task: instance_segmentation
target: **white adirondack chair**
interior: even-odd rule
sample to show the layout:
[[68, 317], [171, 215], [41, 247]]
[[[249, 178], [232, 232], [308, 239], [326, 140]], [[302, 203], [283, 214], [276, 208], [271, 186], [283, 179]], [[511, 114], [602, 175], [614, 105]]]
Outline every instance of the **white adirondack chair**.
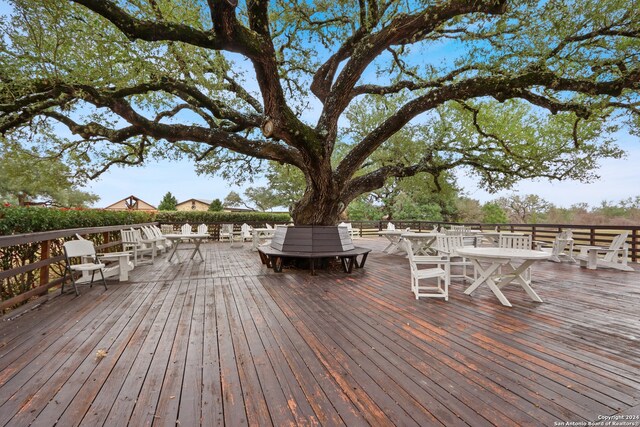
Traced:
[[153, 263], [155, 256], [155, 251], [153, 246], [145, 244], [142, 240], [140, 236], [139, 230], [135, 230], [133, 228], [126, 230], [121, 230], [121, 238], [122, 246], [124, 251], [132, 251], [134, 256], [133, 261], [135, 266], [144, 261], [144, 255], [150, 255], [150, 262]]
[[192, 234], [192, 226], [189, 224], [187, 223], [182, 226], [181, 227], [181, 234], [185, 235], [189, 235]]
[[241, 234], [242, 240], [243, 242], [248, 241], [252, 241], [253, 238], [252, 233], [252, 229], [248, 224], [244, 223], [243, 223], [241, 227]]
[[[411, 289], [417, 300], [421, 297], [426, 297], [443, 298], [448, 302], [448, 290], [450, 283], [450, 265], [448, 257], [444, 256], [414, 256], [410, 241], [406, 240], [404, 242], [410, 265], [411, 273]], [[428, 285], [420, 282], [429, 280]], [[429, 266], [429, 268], [420, 268], [420, 266]]]
[[614, 238], [612, 242], [608, 248], [596, 246], [579, 246], [580, 252], [575, 258], [580, 261], [581, 266], [590, 269], [597, 269], [597, 267], [603, 267], [612, 268], [624, 271], [635, 271], [631, 267], [627, 265], [628, 261], [628, 250], [629, 246], [626, 242], [628, 236], [628, 232], [624, 232]]
[[[462, 235], [438, 235], [436, 238], [436, 248], [439, 255], [448, 256], [451, 266], [462, 266], [462, 274], [450, 274], [450, 278], [461, 278], [464, 280], [474, 281], [477, 276], [473, 263], [465, 258], [457, 254], [456, 249], [463, 248], [465, 247], [464, 238]], [[467, 267], [470, 266], [473, 270], [473, 277], [467, 275]]]
[[222, 224], [220, 228], [219, 236], [219, 240], [221, 241], [225, 241], [232, 242], [233, 238], [233, 224]]
[[208, 226], [205, 224], [199, 224], [197, 228], [197, 233], [200, 234], [208, 234]]
[[162, 237], [158, 237], [154, 231], [150, 227], [142, 226], [142, 233], [145, 240], [152, 240], [156, 242], [155, 246], [158, 254], [162, 252], [166, 252], [168, 248], [166, 244], [166, 238]]
[[557, 262], [561, 262], [563, 257], [572, 262], [576, 262], [573, 256], [573, 251], [574, 241], [572, 237], [572, 230], [564, 230], [555, 237], [553, 244], [551, 244], [544, 242], [536, 242], [536, 249], [546, 252], [551, 254], [550, 261]]
[[390, 231], [394, 231], [396, 229], [394, 224], [390, 222], [388, 222], [387, 226], [387, 230]]

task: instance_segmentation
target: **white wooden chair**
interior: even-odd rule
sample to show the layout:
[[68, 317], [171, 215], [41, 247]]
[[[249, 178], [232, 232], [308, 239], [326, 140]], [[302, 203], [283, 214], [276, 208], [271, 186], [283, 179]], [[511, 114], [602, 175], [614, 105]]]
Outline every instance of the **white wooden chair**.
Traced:
[[252, 227], [245, 223], [243, 223], [241, 227], [241, 234], [242, 240], [243, 242], [247, 241], [251, 241], [253, 240], [252, 231]]
[[185, 224], [181, 226], [181, 234], [185, 235], [189, 235], [192, 234], [192, 227], [189, 223], [185, 223]]
[[225, 241], [232, 242], [233, 238], [233, 224], [222, 224], [220, 228], [219, 236], [219, 240], [221, 241]]
[[150, 228], [152, 227], [142, 226], [141, 228], [144, 239], [149, 240], [155, 241], [155, 246], [158, 254], [162, 252], [166, 252], [168, 248], [166, 244], [167, 238], [157, 236], [155, 232]]
[[[451, 266], [458, 266], [462, 267], [462, 274], [450, 274], [450, 278], [462, 278], [464, 280], [474, 281], [477, 277], [475, 269], [472, 262], [457, 254], [456, 250], [465, 247], [464, 238], [462, 235], [438, 235], [436, 238], [436, 249], [439, 255], [446, 256], [448, 257]], [[473, 277], [467, 275], [467, 267], [470, 266], [473, 270]]]
[[388, 222], [387, 226], [387, 230], [390, 231], [394, 231], [396, 229], [394, 224], [390, 222]]
[[[498, 241], [498, 248], [517, 249], [523, 249], [532, 250], [532, 242], [531, 235], [522, 235], [509, 234], [505, 235], [500, 235]], [[531, 276], [531, 267], [529, 267], [522, 275], [525, 280], [530, 284]], [[499, 268], [502, 270], [502, 267]]]
[[[417, 300], [421, 297], [443, 298], [448, 302], [448, 291], [450, 283], [450, 265], [448, 257], [444, 256], [414, 256], [410, 241], [406, 240], [404, 242], [410, 265], [411, 273], [411, 289]], [[420, 268], [420, 266], [431, 266], [428, 268]], [[420, 281], [428, 281], [428, 285]]]
[[200, 234], [208, 234], [208, 226], [205, 224], [199, 224], [197, 228], [197, 233]]
[[[105, 264], [98, 261], [93, 242], [88, 240], [83, 239], [79, 240], [68, 241], [63, 244], [63, 250], [65, 258], [65, 274], [69, 273], [76, 295], [79, 295], [77, 284], [74, 276], [74, 272], [91, 272], [91, 277], [90, 286], [92, 286], [94, 280], [95, 272], [99, 270], [104, 287], [107, 289], [103, 271]], [[80, 262], [73, 263], [73, 258], [79, 258]], [[64, 280], [62, 283], [61, 292], [64, 293]]]
[[173, 226], [168, 224], [162, 224], [160, 227], [161, 234], [172, 234], [174, 233]]
[[579, 246], [580, 252], [575, 258], [579, 261], [581, 266], [590, 269], [597, 269], [597, 267], [603, 267], [616, 269], [624, 271], [635, 271], [631, 267], [627, 265], [628, 261], [628, 250], [629, 246], [626, 242], [628, 235], [628, 231], [616, 236], [608, 248], [597, 246]]
[[[164, 239], [163, 245], [167, 248], [167, 250], [172, 247], [173, 244], [171, 240], [165, 238], [161, 228], [159, 228], [155, 225], [153, 225], [149, 227], [156, 237], [159, 238]], [[172, 230], [172, 227], [171, 230], [168, 234], [171, 234]]]
[[564, 230], [554, 237], [554, 242], [550, 244], [545, 242], [534, 242], [536, 250], [544, 251], [551, 254], [550, 261], [557, 262], [561, 262], [563, 257], [572, 262], [576, 262], [573, 256], [574, 242], [572, 235], [572, 230]]
[[344, 227], [346, 228], [349, 235], [352, 239], [358, 236], [360, 231], [359, 229], [355, 229], [353, 228], [351, 223], [348, 223], [342, 222], [337, 226], [340, 227]]
[[144, 258], [145, 255], [150, 255], [150, 262], [153, 263], [155, 256], [155, 251], [153, 247], [145, 244], [140, 237], [140, 233], [132, 228], [127, 230], [121, 230], [121, 240], [123, 251], [132, 251], [134, 256], [133, 261], [135, 266], [145, 261]]

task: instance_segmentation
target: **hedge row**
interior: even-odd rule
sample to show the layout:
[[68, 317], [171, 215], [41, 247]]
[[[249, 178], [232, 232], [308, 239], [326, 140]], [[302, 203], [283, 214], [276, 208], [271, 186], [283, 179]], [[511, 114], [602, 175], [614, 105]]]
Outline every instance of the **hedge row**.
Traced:
[[250, 223], [258, 222], [277, 223], [288, 223], [291, 219], [289, 214], [283, 213], [257, 212], [220, 212], [198, 211], [161, 211], [156, 214], [155, 220], [161, 223], [184, 223], [197, 224], [204, 223], [208, 224], [225, 222], [234, 223], [241, 223], [245, 222]]
[[12, 207], [0, 206], [0, 235], [7, 235], [75, 228], [108, 226], [126, 224], [144, 223], [154, 221], [154, 215], [149, 213], [128, 211], [120, 211], [60, 209], [36, 207]]
[[179, 211], [161, 211], [156, 214], [136, 211], [114, 211], [83, 209], [77, 210], [34, 207], [14, 207], [0, 206], [0, 235], [6, 235], [39, 232], [72, 228], [95, 227], [152, 222], [156, 221], [168, 223], [189, 223], [194, 224], [207, 223], [207, 224], [224, 222], [239, 223], [245, 222], [286, 223], [290, 221], [289, 214], [261, 212], [237, 212]]

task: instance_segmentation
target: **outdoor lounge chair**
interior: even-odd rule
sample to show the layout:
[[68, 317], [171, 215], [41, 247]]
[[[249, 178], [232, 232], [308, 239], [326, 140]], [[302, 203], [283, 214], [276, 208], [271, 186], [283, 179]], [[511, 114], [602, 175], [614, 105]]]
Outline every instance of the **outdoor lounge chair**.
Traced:
[[127, 230], [121, 230], [121, 238], [122, 246], [124, 251], [132, 251], [134, 256], [133, 258], [134, 266], [144, 262], [144, 255], [150, 255], [149, 263], [153, 263], [155, 256], [154, 244], [148, 244], [141, 239], [140, 232], [132, 228]]
[[[450, 265], [448, 257], [444, 256], [414, 256], [410, 241], [406, 240], [404, 242], [410, 265], [411, 273], [411, 289], [417, 300], [421, 297], [443, 298], [448, 302], [448, 290], [450, 282]], [[429, 268], [419, 268], [422, 266], [429, 266]], [[428, 279], [431, 283], [425, 284]]]
[[[551, 254], [550, 261], [557, 262], [561, 262], [563, 257], [572, 262], [576, 262], [573, 256], [573, 247], [574, 241], [572, 237], [572, 230], [564, 230], [556, 236], [553, 243], [551, 244], [544, 242], [534, 242], [537, 250], [540, 250]], [[564, 251], [568, 250], [568, 252]]]
[[[67, 241], [63, 244], [63, 248], [65, 259], [65, 274], [69, 273], [76, 295], [79, 295], [76, 280], [74, 276], [74, 272], [91, 272], [91, 277], [90, 286], [92, 286], [94, 280], [95, 272], [99, 270], [105, 290], [107, 287], [103, 271], [105, 264], [98, 261], [96, 254], [94, 245], [92, 241], [82, 239], [78, 240]], [[71, 261], [75, 258], [80, 258], [80, 262], [75, 264]], [[64, 280], [60, 291], [64, 293]]]
[[219, 236], [219, 240], [222, 241], [227, 241], [232, 242], [233, 238], [233, 224], [222, 224], [220, 228]]
[[608, 248], [596, 246], [579, 246], [580, 252], [575, 258], [580, 261], [581, 266], [590, 269], [597, 269], [597, 267], [603, 267], [612, 268], [624, 271], [635, 271], [631, 267], [627, 265], [628, 259], [628, 249], [629, 245], [625, 242], [628, 236], [628, 232], [624, 232], [614, 238], [612, 242]]

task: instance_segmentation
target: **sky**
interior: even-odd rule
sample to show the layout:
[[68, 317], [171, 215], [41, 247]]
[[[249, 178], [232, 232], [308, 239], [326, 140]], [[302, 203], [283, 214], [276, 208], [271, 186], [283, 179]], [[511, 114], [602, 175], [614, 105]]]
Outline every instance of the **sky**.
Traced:
[[[194, 163], [185, 160], [180, 162], [172, 161], [150, 161], [144, 167], [126, 168], [114, 168], [86, 186], [85, 189], [99, 196], [100, 200], [92, 206], [98, 208], [105, 207], [131, 195], [138, 197], [146, 202], [156, 206], [167, 192], [171, 192], [180, 202], [192, 198], [213, 200], [217, 199], [223, 200], [231, 190], [242, 194], [245, 188], [252, 185], [265, 185], [264, 181], [259, 180], [255, 183], [239, 186], [226, 182], [221, 178], [195, 174]], [[592, 206], [598, 205], [603, 201], [619, 201], [631, 197], [640, 196], [640, 140], [624, 134], [617, 143], [629, 153], [625, 159], [610, 159], [602, 161], [598, 173], [601, 178], [588, 184], [572, 181], [550, 183], [545, 181], [523, 181], [511, 190], [494, 194], [490, 194], [478, 188], [472, 178], [461, 173], [457, 175], [458, 183], [466, 195], [483, 203], [515, 192], [521, 194], [535, 194], [559, 207], [568, 207], [577, 203], [587, 203]], [[444, 46], [440, 46], [430, 54], [445, 58], [450, 51]], [[0, 0], [0, 15], [7, 15], [11, 9], [6, 0]], [[312, 117], [303, 117], [311, 121]]]

